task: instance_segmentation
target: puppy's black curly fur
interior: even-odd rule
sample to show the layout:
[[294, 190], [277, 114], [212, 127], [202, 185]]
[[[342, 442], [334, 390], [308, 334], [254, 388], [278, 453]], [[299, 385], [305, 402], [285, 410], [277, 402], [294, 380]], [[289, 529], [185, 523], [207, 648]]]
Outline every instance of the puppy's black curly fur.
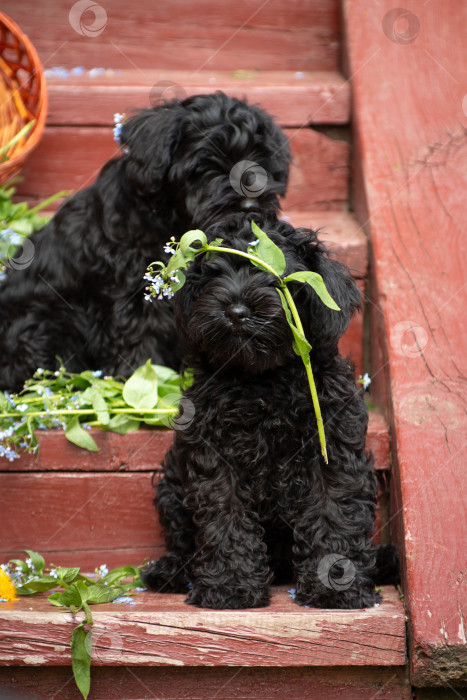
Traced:
[[[144, 272], [150, 262], [164, 258], [163, 245], [172, 236], [178, 237], [190, 228], [203, 228], [244, 207], [279, 209], [278, 196], [286, 193], [290, 155], [287, 139], [269, 115], [260, 109], [220, 93], [197, 96], [141, 111], [123, 124], [120, 142], [127, 152], [106, 164], [94, 184], [71, 197], [44, 228], [31, 237], [35, 255], [29, 266], [13, 262], [0, 289], [0, 389], [19, 390], [38, 367], [56, 369], [56, 355], [61, 356], [70, 371], [100, 368], [107, 374], [127, 376], [148, 359], [177, 368], [180, 360], [180, 347], [169, 301], [153, 305], [144, 302]], [[255, 172], [238, 171], [236, 187], [232, 186], [230, 171], [240, 161], [251, 161], [262, 169], [263, 180], [259, 189], [247, 181], [249, 176], [255, 179]]]
[[251, 219], [255, 220], [284, 252], [287, 265], [286, 274], [308, 269], [319, 273], [341, 311], [329, 310], [307, 284], [296, 283], [292, 291], [307, 337], [312, 345], [311, 360], [325, 426], [329, 464], [325, 464], [321, 454], [313, 406], [302, 360], [293, 353], [292, 339], [273, 276], [253, 266], [248, 260], [229, 254], [197, 258], [188, 271], [185, 285], [175, 296], [176, 319], [186, 345], [186, 364], [194, 369], [194, 384], [185, 391], [185, 400], [193, 403], [194, 419], [176, 432], [174, 445], [164, 459], [164, 475], [157, 489], [156, 502], [169, 554], [149, 564], [142, 574], [147, 585], [156, 590], [186, 592], [190, 581], [187, 603], [210, 608], [243, 608], [263, 606], [269, 602], [271, 581], [296, 580], [296, 602], [301, 605], [337, 608], [360, 608], [373, 605], [381, 598], [375, 590], [377, 549], [371, 542], [375, 513], [376, 485], [372, 457], [365, 449], [368, 415], [362, 392], [355, 384], [353, 366], [338, 354], [338, 341], [360, 303], [360, 291], [345, 267], [330, 258], [312, 230], [295, 229], [273, 216], [237, 215], [208, 229], [208, 239], [222, 237], [225, 245], [245, 251], [252, 238]]

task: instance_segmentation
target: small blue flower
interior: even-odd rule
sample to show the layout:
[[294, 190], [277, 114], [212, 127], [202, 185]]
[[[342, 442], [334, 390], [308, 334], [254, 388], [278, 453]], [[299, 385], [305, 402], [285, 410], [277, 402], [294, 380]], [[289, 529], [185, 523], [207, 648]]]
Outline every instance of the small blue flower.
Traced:
[[6, 398], [8, 403], [14, 408], [16, 408], [16, 404], [14, 400], [13, 400], [10, 395], [6, 390], [4, 393], [5, 398]]
[[112, 601], [113, 603], [126, 604], [136, 605], [136, 602], [132, 597], [128, 596], [119, 596]]
[[105, 68], [101, 67], [95, 67], [97, 68], [90, 69], [88, 72], [89, 77], [93, 78], [105, 75], [107, 73], [106, 72]]
[[115, 125], [113, 129], [113, 136], [115, 141], [121, 145], [120, 141], [121, 137], [122, 127], [123, 129], [123, 123], [126, 117], [125, 113], [119, 114], [121, 113], [114, 113], [114, 123]]
[[259, 239], [258, 239], [254, 241], [253, 241], [248, 244], [251, 247], [253, 247], [259, 244]]
[[28, 408], [28, 404], [24, 403], [22, 404], [18, 404], [16, 408], [20, 411], [23, 412], [27, 410]]
[[97, 371], [93, 371], [92, 374], [93, 377], [101, 377], [103, 373], [102, 370], [95, 370]]
[[292, 588], [288, 590], [289, 596], [291, 599], [295, 599], [296, 597], [296, 589], [294, 588]]
[[368, 374], [369, 373], [365, 373], [362, 378], [362, 383], [361, 381], [364, 390], [365, 390], [369, 387], [371, 383], [371, 379]]
[[71, 72], [72, 75], [76, 76], [80, 76], [84, 74], [85, 72], [85, 67], [83, 66], [76, 66], [78, 67], [73, 67], [70, 72]]

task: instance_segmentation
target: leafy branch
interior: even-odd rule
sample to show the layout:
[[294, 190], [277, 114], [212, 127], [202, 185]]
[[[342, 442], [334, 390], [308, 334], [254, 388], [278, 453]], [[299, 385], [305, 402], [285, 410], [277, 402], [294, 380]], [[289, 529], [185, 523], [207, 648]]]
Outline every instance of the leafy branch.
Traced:
[[167, 245], [166, 252], [173, 253], [167, 265], [159, 261], [152, 262], [144, 278], [149, 282], [147, 289], [146, 299], [170, 297], [183, 286], [186, 279], [185, 271], [198, 255], [214, 253], [234, 254], [248, 259], [252, 264], [277, 278], [277, 289], [293, 338], [293, 348], [296, 354], [301, 357], [305, 368], [316, 418], [321, 449], [324, 460], [328, 464], [324, 426], [310, 359], [311, 346], [305, 336], [302, 323], [288, 284], [300, 282], [310, 285], [325, 305], [334, 310], [341, 310], [328, 292], [322, 277], [318, 273], [310, 271], [293, 272], [285, 277], [286, 261], [282, 250], [252, 220], [252, 231], [257, 240], [249, 244], [246, 252], [223, 246], [223, 240], [219, 238], [209, 243], [203, 231], [195, 230], [185, 233], [177, 243], [173, 238]]
[[[74, 628], [71, 639], [72, 669], [76, 684], [85, 700], [89, 694], [92, 645], [93, 616], [90, 609], [90, 605], [113, 602], [130, 591], [142, 588], [143, 584], [140, 578], [140, 569], [130, 566], [120, 567], [109, 571], [105, 565], [95, 570], [95, 574], [86, 576], [80, 573], [80, 567], [45, 567], [45, 561], [41, 555], [31, 550], [25, 550], [28, 556], [25, 560], [13, 559], [6, 564], [1, 565], [0, 590], [0, 600], [16, 600], [15, 593], [23, 597], [54, 590], [47, 598], [53, 606], [66, 609], [75, 616], [83, 612], [84, 618]], [[135, 602], [124, 597], [121, 602]]]
[[178, 412], [182, 386], [190, 380], [187, 374], [183, 377], [171, 369], [160, 365], [153, 365], [149, 359], [146, 364], [136, 370], [127, 381], [111, 377], [102, 377], [102, 372], [87, 370], [78, 374], [69, 372], [62, 366], [55, 372], [39, 368], [32, 379], [28, 380], [23, 391], [18, 394], [0, 393], [0, 455], [11, 461], [19, 457], [19, 448], [34, 454], [37, 450], [37, 442], [35, 431], [53, 428], [63, 428], [68, 440], [80, 447], [94, 452], [98, 451], [98, 446], [88, 431], [92, 426], [122, 434], [137, 430], [142, 425], [169, 427]]

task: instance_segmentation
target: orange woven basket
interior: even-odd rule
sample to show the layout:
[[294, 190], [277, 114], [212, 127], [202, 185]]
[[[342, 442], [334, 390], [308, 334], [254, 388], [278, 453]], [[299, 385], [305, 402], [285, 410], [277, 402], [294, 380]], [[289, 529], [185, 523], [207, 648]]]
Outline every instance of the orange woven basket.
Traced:
[[47, 88], [43, 69], [36, 51], [29, 39], [11, 19], [0, 11], [0, 149], [5, 146], [31, 121], [36, 120], [32, 128], [13, 143], [6, 153], [0, 150], [0, 184], [19, 172], [27, 156], [39, 141], [43, 131], [47, 114]]

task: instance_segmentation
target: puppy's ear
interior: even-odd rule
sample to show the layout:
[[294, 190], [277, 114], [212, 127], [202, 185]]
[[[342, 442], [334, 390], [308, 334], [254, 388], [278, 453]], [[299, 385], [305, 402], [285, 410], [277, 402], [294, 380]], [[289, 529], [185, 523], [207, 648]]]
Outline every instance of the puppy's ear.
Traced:
[[306, 247], [306, 262], [308, 269], [320, 274], [329, 293], [340, 309], [339, 311], [330, 308], [324, 304], [313, 289], [308, 285], [302, 285], [306, 290], [296, 290], [302, 299], [304, 294], [308, 297], [304, 309], [305, 313], [304, 325], [307, 337], [314, 348], [334, 347], [347, 328], [351, 318], [356, 311], [361, 309], [361, 293], [348, 268], [339, 262], [330, 258], [324, 248], [317, 240], [315, 234], [313, 234]]
[[144, 192], [152, 192], [159, 189], [165, 177], [173, 159], [180, 140], [180, 122], [183, 110], [177, 102], [150, 109], [144, 109], [123, 123], [120, 139], [121, 145], [126, 152], [126, 172], [129, 182]]

